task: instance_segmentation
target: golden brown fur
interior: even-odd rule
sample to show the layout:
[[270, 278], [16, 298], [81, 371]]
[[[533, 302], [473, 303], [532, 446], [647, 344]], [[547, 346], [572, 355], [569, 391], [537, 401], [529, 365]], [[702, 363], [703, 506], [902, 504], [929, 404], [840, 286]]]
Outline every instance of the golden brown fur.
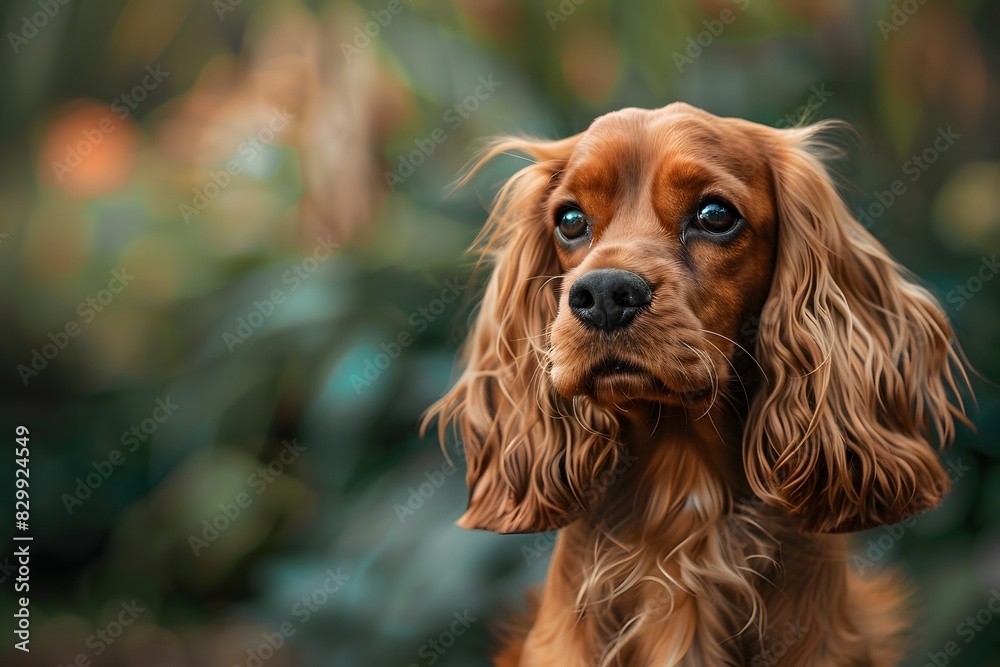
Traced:
[[[536, 610], [496, 658], [498, 665], [882, 666], [898, 663], [906, 621], [902, 587], [886, 576], [864, 581], [848, 568], [845, 532], [894, 522], [939, 504], [949, 485], [934, 448], [950, 443], [957, 420], [965, 420], [957, 384], [966, 384], [952, 331], [939, 306], [847, 212], [821, 162], [820, 126], [779, 130], [674, 104], [658, 110], [626, 109], [597, 119], [586, 132], [557, 142], [507, 138], [495, 142], [479, 164], [507, 151], [523, 152], [533, 160], [503, 186], [482, 239], [493, 272], [465, 352], [466, 369], [450, 393], [433, 408], [443, 440], [453, 424], [467, 452], [470, 501], [459, 525], [505, 533], [561, 530]], [[653, 297], [625, 327], [608, 332], [585, 326], [568, 301], [571, 284], [596, 269], [621, 269], [642, 277]], [[692, 227], [693, 212], [716, 198], [739, 211], [743, 226], [724, 238]], [[568, 208], [587, 214], [587, 242], [570, 241], [554, 231]]]

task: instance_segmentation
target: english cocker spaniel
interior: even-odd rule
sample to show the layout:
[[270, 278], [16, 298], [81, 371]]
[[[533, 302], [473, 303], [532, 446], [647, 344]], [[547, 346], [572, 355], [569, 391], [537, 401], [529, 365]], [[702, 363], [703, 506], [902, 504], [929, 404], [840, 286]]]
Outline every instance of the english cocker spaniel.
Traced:
[[438, 418], [442, 440], [453, 426], [466, 449], [470, 500], [459, 526], [507, 534], [560, 530], [546, 581], [520, 631], [513, 633], [495, 659], [499, 666], [878, 666], [898, 663], [907, 624], [905, 587], [888, 574], [862, 579], [850, 565], [846, 533], [892, 523], [937, 506], [951, 486], [935, 450], [952, 442], [957, 422], [967, 422], [960, 393], [968, 384], [960, 352], [942, 308], [847, 211], [823, 163], [830, 146], [822, 138], [830, 123], [780, 130], [675, 103], [658, 110], [626, 109], [599, 117], [585, 132], [559, 141], [499, 138], [477, 164], [515, 150], [531, 160], [501, 188], [481, 240], [492, 274], [466, 347], [464, 372], [427, 418]]

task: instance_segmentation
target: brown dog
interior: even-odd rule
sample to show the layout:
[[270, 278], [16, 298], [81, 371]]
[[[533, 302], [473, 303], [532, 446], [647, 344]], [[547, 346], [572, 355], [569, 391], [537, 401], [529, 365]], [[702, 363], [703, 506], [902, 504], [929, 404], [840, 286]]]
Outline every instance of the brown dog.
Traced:
[[957, 386], [968, 384], [951, 328], [939, 305], [847, 211], [821, 161], [820, 126], [779, 130], [674, 103], [659, 110], [628, 109], [602, 116], [581, 134], [557, 142], [507, 138], [496, 141], [480, 163], [511, 150], [534, 159], [503, 186], [483, 238], [493, 273], [466, 349], [466, 369], [453, 389], [433, 409], [443, 436], [455, 424], [467, 452], [470, 502], [459, 525], [505, 533], [562, 530], [537, 609], [524, 630], [501, 652], [496, 664], [549, 667], [557, 665], [786, 665], [833, 666], [894, 665], [902, 654], [903, 588], [886, 576], [864, 581], [849, 568], [845, 533], [888, 524], [938, 505], [950, 485], [934, 447], [948, 445], [965, 413]]

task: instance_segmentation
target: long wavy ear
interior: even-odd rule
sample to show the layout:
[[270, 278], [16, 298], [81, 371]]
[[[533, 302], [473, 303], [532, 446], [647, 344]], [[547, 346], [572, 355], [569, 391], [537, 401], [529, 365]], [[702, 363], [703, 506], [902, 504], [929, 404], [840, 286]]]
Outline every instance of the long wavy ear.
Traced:
[[518, 171], [499, 191], [490, 218], [475, 247], [482, 249], [481, 263], [492, 262], [494, 267], [476, 320], [464, 349], [465, 369], [452, 390], [431, 408], [423, 426], [436, 416], [442, 444], [453, 425], [463, 443], [468, 464], [469, 507], [457, 524], [464, 527], [504, 533], [535, 532], [557, 529], [584, 514], [594, 479], [617, 462], [615, 420], [590, 406], [574, 406], [558, 396], [549, 381], [549, 328], [557, 312], [560, 269], [543, 207], [545, 197], [557, 181], [579, 137], [547, 142], [515, 138], [498, 139], [482, 156], [470, 174], [498, 154], [518, 150], [532, 158], [532, 164]]
[[958, 385], [968, 388], [968, 379], [950, 326], [934, 296], [913, 281], [907, 271], [890, 257], [884, 247], [853, 218], [841, 200], [819, 157], [825, 147], [816, 137], [828, 124], [777, 132], [774, 167], [779, 230], [775, 275], [762, 315], [757, 351], [765, 378], [749, 417], [744, 448], [745, 469], [752, 488], [764, 501], [797, 516], [805, 529], [828, 532], [861, 530], [896, 521], [937, 506], [951, 485], [934, 448], [948, 446], [954, 438], [956, 420], [968, 424]]

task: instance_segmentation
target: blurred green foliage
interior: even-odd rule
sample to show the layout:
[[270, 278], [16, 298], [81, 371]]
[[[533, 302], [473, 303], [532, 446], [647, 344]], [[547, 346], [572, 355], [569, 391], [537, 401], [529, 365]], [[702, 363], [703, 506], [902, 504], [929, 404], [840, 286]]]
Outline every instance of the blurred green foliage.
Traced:
[[[419, 415], [446, 389], [477, 289], [454, 290], [468, 281], [473, 259], [462, 254], [480, 227], [497, 184], [521, 164], [505, 157], [449, 197], [450, 183], [487, 136], [517, 131], [553, 138], [582, 130], [596, 115], [625, 106], [657, 107], [675, 100], [772, 125], [839, 116], [859, 132], [839, 167], [848, 201], [890, 250], [942, 297], [977, 372], [976, 433], [965, 430], [945, 460], [967, 467], [944, 506], [887, 538], [884, 530], [858, 537], [858, 551], [877, 569], [899, 567], [916, 580], [921, 616], [913, 661], [956, 638], [956, 625], [984, 606], [1000, 580], [1000, 291], [989, 264], [1000, 246], [999, 5], [985, 0], [914, 2], [707, 0], [688, 2], [437, 0], [299, 3], [289, 0], [40, 2], [23, 0], [5, 6], [0, 153], [0, 310], [9, 318], [1, 344], [4, 429], [31, 429], [32, 654], [0, 648], [4, 664], [67, 665], [80, 654], [100, 665], [431, 665], [486, 665], [490, 623], [544, 575], [545, 559], [527, 563], [521, 549], [538, 539], [466, 532], [451, 525], [465, 506], [462, 465], [453, 473], [432, 438], [418, 436]], [[993, 621], [951, 664], [1000, 665], [1000, 621]], [[95, 638], [133, 598], [145, 609], [111, 644]], [[931, 162], [914, 163], [947, 127], [960, 137]], [[467, 614], [463, 632], [441, 656], [429, 640], [444, 642], [456, 615]], [[5, 610], [14, 606], [8, 553], [0, 566]], [[12, 474], [3, 475], [4, 498], [13, 495]]]

